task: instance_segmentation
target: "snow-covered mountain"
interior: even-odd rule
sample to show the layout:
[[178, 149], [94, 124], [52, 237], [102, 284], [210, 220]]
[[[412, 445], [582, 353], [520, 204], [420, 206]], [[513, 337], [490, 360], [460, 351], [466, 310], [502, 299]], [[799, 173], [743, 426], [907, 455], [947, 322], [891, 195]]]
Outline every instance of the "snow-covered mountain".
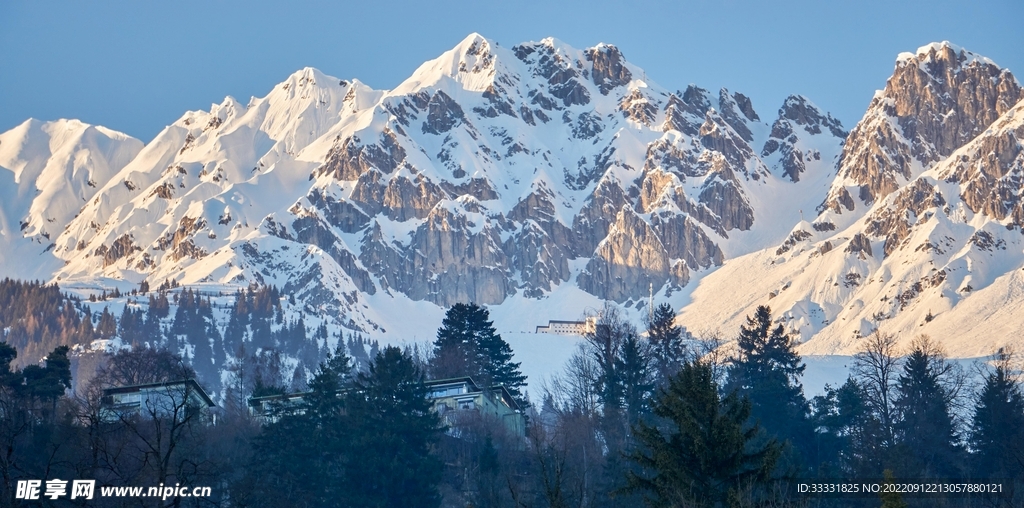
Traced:
[[[737, 326], [754, 305], [768, 303], [788, 327], [802, 336], [802, 352], [821, 354], [857, 352], [860, 339], [877, 329], [909, 341], [921, 333], [939, 339], [951, 353], [960, 356], [990, 355], [997, 346], [1019, 342], [1024, 323], [1020, 308], [1024, 303], [1024, 253], [1022, 187], [1024, 123], [1024, 92], [1012, 75], [989, 60], [947, 43], [929, 45], [898, 56], [895, 71], [846, 141], [833, 183], [816, 219], [796, 224], [788, 238], [776, 246], [726, 261], [722, 269], [704, 279], [693, 294], [693, 303], [683, 309], [682, 321], [693, 326]], [[720, 298], [728, 288], [729, 299]]]
[[52, 255], [53, 242], [80, 211], [85, 203], [143, 148], [142, 142], [122, 133], [72, 120], [45, 122], [29, 120], [0, 135], [0, 276], [48, 280], [62, 263]]
[[158, 285], [166, 280], [223, 291], [255, 283], [276, 285], [298, 302], [288, 310], [388, 341], [430, 338], [446, 306], [465, 300], [490, 305], [500, 331], [523, 331], [552, 319], [572, 318], [608, 299], [641, 316], [650, 295], [683, 308], [680, 321], [693, 329], [718, 328], [730, 335], [757, 304], [767, 303], [802, 336], [807, 352], [848, 352], [873, 327], [928, 334], [961, 344], [967, 312], [987, 331], [1022, 323], [1000, 309], [986, 319], [981, 309], [1006, 295], [1005, 309], [1024, 301], [1016, 292], [1021, 253], [1020, 162], [1021, 88], [1010, 73], [982, 57], [943, 42], [898, 57], [895, 72], [852, 133], [805, 97], [789, 96], [774, 115], [759, 114], [746, 96], [723, 89], [716, 94], [692, 85], [679, 89], [659, 87], [610, 44], [578, 50], [552, 38], [505, 48], [475, 33], [436, 59], [425, 63], [394, 90], [374, 90], [353, 79], [335, 79], [307, 67], [246, 105], [230, 97], [208, 111], [188, 112], [147, 144], [95, 127], [125, 148], [90, 149], [91, 159], [34, 150], [6, 151], [30, 122], [2, 135], [0, 164], [18, 178], [20, 161], [50, 161], [65, 174], [92, 176], [36, 179], [38, 191], [4, 183], [0, 190], [23, 197], [3, 205], [4, 222], [30, 224], [6, 241], [47, 249], [42, 277], [68, 287]]
[[763, 122], [746, 96], [723, 89], [716, 95], [692, 85], [676, 92], [657, 86], [610, 44], [579, 51], [553, 39], [503, 48], [475, 33], [435, 60], [425, 63], [393, 91], [374, 91], [354, 80], [338, 80], [310, 68], [298, 72], [263, 97], [243, 105], [230, 97], [207, 112], [189, 112], [164, 130], [113, 177], [107, 179], [54, 242], [53, 254], [65, 262], [52, 277], [63, 284], [148, 280], [152, 286], [171, 278], [185, 285], [246, 285], [250, 282], [274, 283], [306, 304], [307, 309], [355, 329], [381, 333], [402, 317], [387, 310], [421, 300], [442, 307], [464, 300], [499, 306], [509, 300], [544, 301], [561, 288], [559, 299], [582, 295], [578, 307], [536, 319], [573, 318], [602, 299], [643, 306], [651, 286], [664, 297], [731, 257], [779, 242], [802, 212], [820, 203], [845, 134], [838, 122], [800, 96], [788, 99], [775, 117]]

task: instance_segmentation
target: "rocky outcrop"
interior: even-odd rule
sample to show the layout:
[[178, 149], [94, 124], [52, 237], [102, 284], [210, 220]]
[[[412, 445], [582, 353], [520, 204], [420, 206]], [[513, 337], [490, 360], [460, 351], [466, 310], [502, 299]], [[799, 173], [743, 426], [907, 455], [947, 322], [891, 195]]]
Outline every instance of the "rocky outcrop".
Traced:
[[352, 279], [359, 291], [372, 295], [377, 291], [369, 272], [362, 267], [354, 255], [346, 248], [344, 243], [332, 232], [328, 226], [315, 216], [306, 216], [295, 219], [292, 224], [295, 241], [318, 247], [328, 254]]
[[730, 96], [728, 90], [724, 88], [719, 92], [719, 111], [721, 116], [739, 135], [742, 139], [748, 143], [753, 141], [753, 136], [747, 123], [760, 120], [753, 109], [750, 99], [739, 93], [734, 94]]
[[724, 260], [722, 251], [697, 223], [686, 216], [668, 213], [656, 213], [651, 215], [651, 226], [663, 245], [669, 258], [685, 260], [686, 265], [695, 269], [721, 265]]
[[363, 145], [357, 136], [349, 137], [335, 144], [328, 153], [324, 164], [314, 172], [314, 177], [326, 174], [332, 175], [335, 179], [348, 181], [355, 180], [371, 169], [375, 169], [385, 174], [390, 174], [404, 161], [406, 154], [393, 132], [386, 130], [380, 134], [379, 143]]
[[869, 236], [885, 238], [883, 250], [885, 256], [889, 256], [902, 245], [913, 227], [919, 223], [925, 222], [931, 217], [926, 213], [930, 209], [941, 209], [947, 202], [940, 191], [932, 183], [925, 179], [917, 179], [911, 184], [899, 190], [890, 201], [890, 205], [879, 209], [874, 212], [867, 218], [865, 231]]
[[460, 122], [465, 120], [465, 115], [460, 105], [443, 91], [440, 90], [432, 95], [426, 106], [427, 112], [427, 116], [422, 126], [422, 132], [424, 133], [437, 135], [448, 132]]
[[630, 71], [626, 68], [624, 59], [620, 51], [613, 45], [601, 45], [586, 51], [586, 57], [593, 65], [591, 75], [593, 80], [603, 95], [607, 95], [614, 88], [628, 84], [632, 77]]
[[848, 253], [857, 254], [861, 260], [873, 256], [870, 239], [865, 235], [861, 233], [857, 233], [850, 241], [845, 250]]
[[[804, 150], [797, 145], [800, 138], [799, 130], [811, 135], [821, 134], [825, 129], [837, 138], [846, 138], [848, 134], [838, 120], [821, 111], [802, 96], [789, 96], [779, 110], [778, 117], [773, 124], [770, 135], [761, 152], [761, 156], [766, 158], [778, 154], [779, 160], [777, 166], [781, 173], [794, 182], [798, 182], [802, 173], [806, 171], [806, 166], [810, 159], [821, 160], [821, 153], [813, 149]], [[845, 204], [841, 197], [840, 205]]]
[[652, 126], [658, 111], [658, 106], [639, 89], [634, 89], [620, 101], [620, 108], [625, 118], [629, 119], [648, 126]]
[[750, 229], [754, 221], [753, 211], [735, 181], [716, 178], [708, 181], [701, 190], [699, 197], [700, 204], [707, 208], [718, 220], [724, 230], [728, 231], [733, 229], [746, 230]]
[[466, 301], [484, 304], [499, 304], [516, 290], [510, 278], [509, 261], [502, 248], [499, 230], [486, 223], [475, 222], [469, 218], [460, 204], [473, 202], [459, 201], [461, 203], [447, 202], [455, 206], [436, 206], [420, 226], [409, 237], [407, 245], [386, 239], [378, 222], [370, 227], [364, 236], [359, 260], [388, 287], [401, 292], [416, 300], [427, 300], [444, 307]]
[[1005, 114], [982, 135], [958, 152], [941, 176], [947, 181], [960, 183], [961, 197], [966, 205], [975, 213], [980, 213], [1001, 221], [1008, 220], [1013, 224], [1024, 224], [1024, 151], [1021, 144], [1024, 139], [1024, 122], [1019, 121], [1024, 115], [1024, 98], [1013, 109]]
[[626, 196], [619, 184], [611, 180], [603, 180], [590, 196], [587, 203], [573, 219], [574, 250], [582, 256], [586, 256], [593, 251], [602, 240], [608, 235], [609, 229], [618, 212], [627, 202]]
[[[755, 155], [743, 135], [734, 130], [728, 122], [713, 110], [709, 110], [705, 116], [705, 120], [700, 129], [699, 134], [701, 142], [707, 149], [715, 151], [723, 155], [729, 163], [731, 172], [741, 174], [746, 174], [746, 162]], [[750, 135], [749, 130], [745, 134]]]
[[401, 222], [414, 218], [420, 219], [426, 218], [435, 205], [447, 196], [442, 188], [420, 175], [416, 175], [415, 181], [403, 176], [399, 176], [390, 180], [384, 192], [383, 199], [383, 205], [389, 219]]
[[623, 206], [616, 216], [614, 224], [607, 238], [602, 241], [584, 270], [577, 279], [580, 288], [602, 298], [620, 302], [643, 295], [643, 289], [650, 286], [661, 287], [668, 281], [671, 266], [666, 250], [652, 227], [648, 224], [628, 206]]
[[346, 233], [354, 233], [364, 228], [370, 221], [370, 217], [357, 206], [351, 202], [344, 199], [336, 199], [331, 195], [319, 189], [313, 189], [306, 197], [312, 207], [320, 210], [328, 224]]
[[848, 187], [859, 187], [854, 193], [862, 203], [870, 204], [896, 190], [900, 185], [946, 157], [981, 133], [997, 118], [1024, 97], [1024, 92], [1010, 72], [999, 67], [989, 60], [945, 42], [922, 47], [915, 54], [905, 53], [898, 58], [894, 73], [886, 83], [885, 89], [875, 95], [865, 116], [851, 132], [840, 158], [837, 182], [820, 208], [839, 213], [848, 208], [841, 202]]

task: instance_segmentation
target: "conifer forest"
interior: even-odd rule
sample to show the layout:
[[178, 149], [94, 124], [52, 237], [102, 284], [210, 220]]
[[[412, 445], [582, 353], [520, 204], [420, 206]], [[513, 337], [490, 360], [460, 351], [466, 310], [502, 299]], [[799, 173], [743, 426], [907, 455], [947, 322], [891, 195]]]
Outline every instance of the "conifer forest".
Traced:
[[[118, 506], [430, 508], [799, 507], [1024, 506], [1024, 394], [1021, 383], [1021, 356], [1004, 349], [969, 369], [947, 358], [938, 343], [923, 335], [913, 339], [911, 348], [898, 347], [898, 337], [877, 333], [866, 338], [845, 382], [809, 398], [801, 384], [806, 366], [783, 326], [774, 324], [771, 308], [760, 305], [739, 329], [697, 335], [674, 324], [676, 310], [667, 304], [657, 305], [646, 322], [631, 322], [613, 305], [599, 310], [575, 353], [555, 378], [529, 385], [509, 344], [496, 331], [485, 307], [461, 303], [450, 306], [442, 322], [421, 324], [435, 340], [427, 347], [395, 347], [282, 317], [281, 303], [290, 297], [273, 286], [253, 286], [235, 294], [226, 324], [213, 317], [211, 298], [187, 287], [141, 287], [130, 295], [100, 295], [147, 303], [96, 312], [55, 285], [6, 279], [0, 287], [0, 506]], [[26, 480], [95, 479], [96, 487], [182, 485], [211, 487], [206, 497], [119, 497], [22, 499], [16, 492]], [[512, 428], [486, 411], [436, 409], [437, 381], [467, 379], [518, 412], [526, 425]], [[908, 483], [999, 483], [1002, 492], [923, 496], [884, 487]], [[137, 387], [185, 387], [164, 405], [143, 403], [130, 412], [115, 409], [118, 395]], [[882, 491], [843, 496], [818, 495], [799, 486], [850, 484], [881, 483]], [[121, 346], [93, 355], [80, 354], [80, 345], [116, 338]]]

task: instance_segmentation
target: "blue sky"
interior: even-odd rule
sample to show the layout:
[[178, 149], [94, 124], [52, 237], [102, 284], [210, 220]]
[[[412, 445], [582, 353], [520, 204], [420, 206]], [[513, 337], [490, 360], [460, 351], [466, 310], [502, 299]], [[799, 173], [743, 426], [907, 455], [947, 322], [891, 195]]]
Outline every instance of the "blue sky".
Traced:
[[8, 130], [29, 117], [43, 119], [74, 118], [120, 130], [147, 141], [188, 109], [205, 109], [230, 94], [244, 103], [251, 96], [261, 96], [296, 70], [309, 65], [338, 78], [357, 78], [375, 88], [393, 88], [424, 62], [451, 48], [471, 32], [478, 32], [504, 46], [553, 36], [581, 49], [602, 42], [618, 45], [629, 61], [644, 68], [649, 79], [669, 89], [681, 89], [691, 82], [714, 91], [723, 86], [749, 95], [761, 116], [770, 118], [788, 94], [803, 94], [842, 120], [849, 129], [859, 120], [875, 89], [883, 87], [898, 53], [946, 39], [990, 58], [1024, 78], [1024, 2], [1017, 0], [978, 2], [959, 1], [901, 2], [797, 0], [696, 2], [651, 0], [617, 1], [482, 1], [242, 2], [177, 0], [170, 2], [0, 1], [0, 131]]

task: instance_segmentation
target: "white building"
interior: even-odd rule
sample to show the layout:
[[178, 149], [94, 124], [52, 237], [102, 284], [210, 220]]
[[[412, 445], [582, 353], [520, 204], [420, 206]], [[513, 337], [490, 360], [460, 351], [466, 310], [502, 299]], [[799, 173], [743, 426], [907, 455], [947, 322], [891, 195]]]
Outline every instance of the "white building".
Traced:
[[572, 321], [550, 320], [547, 325], [540, 325], [536, 327], [536, 333], [560, 334], [565, 335], [585, 335], [589, 333], [593, 333], [596, 329], [596, 324], [597, 318], [592, 316], [583, 321]]

